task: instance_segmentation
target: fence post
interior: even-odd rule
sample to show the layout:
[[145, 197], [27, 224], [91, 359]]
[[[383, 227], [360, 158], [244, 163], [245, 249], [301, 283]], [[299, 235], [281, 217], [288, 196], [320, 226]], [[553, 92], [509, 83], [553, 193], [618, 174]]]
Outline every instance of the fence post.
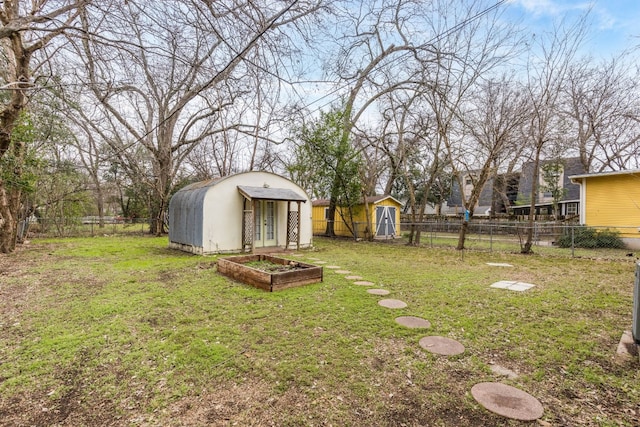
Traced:
[[633, 317], [632, 331], [632, 335], [634, 340], [636, 344], [640, 344], [640, 262], [636, 263], [635, 280], [632, 319]]
[[492, 223], [490, 222], [489, 221], [490, 235], [490, 251], [492, 252], [493, 234], [493, 230], [494, 228]]
[[434, 224], [430, 224], [429, 228], [430, 230], [430, 247], [433, 248], [434, 230]]
[[570, 227], [571, 233], [571, 241], [572, 257], [575, 257], [575, 239], [574, 228], [573, 223]]

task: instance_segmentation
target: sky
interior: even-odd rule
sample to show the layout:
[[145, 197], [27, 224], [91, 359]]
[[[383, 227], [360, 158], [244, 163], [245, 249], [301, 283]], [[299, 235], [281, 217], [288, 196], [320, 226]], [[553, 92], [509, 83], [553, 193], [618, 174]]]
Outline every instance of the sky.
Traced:
[[[591, 55], [596, 59], [606, 60], [618, 55], [623, 51], [635, 47], [634, 58], [640, 57], [640, 0], [508, 0], [500, 7], [504, 13], [503, 17], [534, 35], [550, 32], [554, 23], [566, 19], [566, 23], [570, 24], [588, 12], [590, 21], [589, 32], [579, 56]], [[336, 92], [334, 84], [315, 83], [317, 84], [305, 84], [304, 89], [298, 88], [304, 93], [302, 102], [314, 111], [326, 110], [330, 104], [337, 101], [341, 92]], [[496, 4], [500, 0], [484, 0], [483, 4], [487, 7]]]
[[607, 58], [624, 50], [640, 45], [640, 0], [510, 0], [507, 4], [507, 16], [520, 21], [534, 33], [543, 31], [550, 28], [554, 20], [559, 20], [565, 17], [576, 18], [590, 10], [591, 30], [588, 39], [585, 43], [585, 49], [595, 55]]

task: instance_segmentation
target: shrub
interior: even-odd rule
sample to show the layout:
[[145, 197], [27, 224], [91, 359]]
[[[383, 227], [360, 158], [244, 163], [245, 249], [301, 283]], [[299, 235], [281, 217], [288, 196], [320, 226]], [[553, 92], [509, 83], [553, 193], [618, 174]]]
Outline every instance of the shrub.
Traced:
[[626, 246], [619, 236], [619, 232], [612, 230], [608, 230], [597, 231], [596, 229], [588, 227], [575, 227], [572, 229], [567, 229], [557, 241], [558, 246], [565, 248], [572, 247], [572, 237], [571, 230], [573, 230], [573, 246], [581, 248], [623, 248]]

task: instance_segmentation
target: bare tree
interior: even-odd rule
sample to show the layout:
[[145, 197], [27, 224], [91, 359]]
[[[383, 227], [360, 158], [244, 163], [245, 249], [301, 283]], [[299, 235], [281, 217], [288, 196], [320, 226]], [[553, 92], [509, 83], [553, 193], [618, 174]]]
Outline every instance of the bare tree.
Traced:
[[531, 109], [529, 122], [527, 126], [527, 140], [532, 152], [532, 170], [529, 217], [525, 241], [521, 248], [521, 253], [527, 254], [532, 252], [533, 238], [533, 232], [539, 183], [540, 164], [545, 149], [551, 144], [560, 142], [564, 133], [566, 124], [560, 120], [559, 105], [561, 94], [569, 74], [570, 67], [576, 57], [578, 49], [583, 41], [587, 27], [586, 16], [570, 25], [558, 24], [551, 33], [544, 34], [542, 38], [533, 40], [531, 54], [528, 62], [526, 95]]
[[585, 171], [600, 172], [608, 170], [617, 170], [637, 167], [637, 154], [640, 149], [640, 82], [637, 69], [631, 66], [624, 54], [595, 64], [592, 58], [585, 58], [572, 64], [568, 71], [566, 83], [563, 87], [563, 94], [561, 112], [571, 123], [572, 144], [578, 153]]
[[[488, 80], [480, 83], [459, 119], [465, 130], [465, 137], [458, 139], [455, 144], [446, 144], [450, 156], [460, 192], [462, 203], [469, 212], [469, 217], [473, 216], [474, 211], [487, 184], [496, 177], [502, 166], [510, 159], [515, 157], [521, 145], [519, 138], [520, 132], [528, 116], [527, 98], [523, 96], [523, 89], [514, 80], [512, 74], [495, 80]], [[468, 221], [465, 220], [460, 232], [457, 249], [464, 249]], [[472, 183], [467, 186], [467, 180]]]
[[242, 79], [252, 67], [276, 68], [265, 56], [259, 65], [247, 55], [259, 46], [275, 48], [285, 28], [320, 10], [320, 2], [296, 1], [278, 8], [268, 2], [236, 1], [206, 2], [196, 1], [151, 3], [133, 1], [108, 3], [100, 12], [109, 16], [109, 20], [99, 20], [89, 13], [81, 15], [86, 34], [100, 34], [100, 37], [90, 36], [75, 44], [75, 53], [81, 56], [85, 73], [76, 77], [91, 89], [93, 107], [101, 111], [102, 117], [94, 128], [131, 172], [137, 170], [136, 148], [140, 145], [149, 153], [151, 173], [144, 179], [151, 193], [152, 233], [164, 232], [163, 218], [177, 173], [190, 152], [201, 143], [218, 135], [224, 138], [227, 130], [240, 124], [219, 127], [223, 112], [251, 90]]
[[[363, 1], [351, 8], [344, 8], [340, 19], [346, 32], [337, 39], [338, 53], [329, 72], [337, 76], [340, 83], [349, 88], [345, 97], [344, 106], [342, 139], [344, 144], [350, 140], [359, 145], [355, 147], [358, 152], [366, 152], [370, 140], [359, 126], [365, 126], [358, 122], [366, 117], [366, 113], [383, 96], [409, 83], [411, 72], [390, 72], [402, 60], [409, 60], [411, 56], [418, 48], [410, 36], [413, 23], [409, 22], [424, 2], [417, 0], [404, 0], [396, 2], [384, 0], [370, 2]], [[334, 223], [340, 185], [337, 176], [329, 196], [328, 224]], [[365, 205], [365, 212], [369, 212], [366, 202], [367, 188], [363, 184], [362, 194]], [[376, 174], [363, 172], [362, 177]], [[328, 230], [331, 236], [334, 230]], [[366, 222], [371, 222], [369, 217]]]
[[1, 59], [2, 63], [0, 76], [1, 88], [4, 92], [1, 98], [0, 113], [0, 188], [0, 252], [5, 253], [11, 252], [15, 249], [21, 197], [21, 184], [22, 164], [27, 148], [26, 142], [14, 138], [13, 132], [16, 125], [27, 106], [32, 92], [35, 88], [40, 67], [49, 59], [46, 54], [40, 55], [45, 47], [64, 32], [69, 32], [77, 22], [78, 15], [89, 2], [85, 0], [54, 2], [41, 1], [35, 2], [23, 2], [16, 0], [5, 0], [0, 6], [0, 43], [2, 51]]
[[388, 165], [388, 172], [385, 191], [390, 193], [394, 187], [400, 187], [407, 202], [411, 217], [409, 244], [420, 245], [420, 236], [418, 224], [423, 221], [424, 213], [433, 185], [443, 173], [448, 161], [442, 157], [443, 152], [438, 145], [440, 141], [436, 136], [435, 121], [427, 103], [424, 102], [425, 91], [431, 90], [425, 85], [419, 85], [412, 91], [395, 91], [385, 96], [382, 127], [375, 148], [385, 155]]
[[[479, 10], [478, 5], [450, 5], [445, 2], [437, 2], [441, 19], [433, 19], [432, 24], [433, 32], [441, 35], [434, 44], [437, 53], [435, 59], [438, 66], [427, 68], [428, 74], [423, 78], [433, 87], [432, 91], [426, 92], [425, 98], [432, 112], [436, 128], [434, 146], [446, 151], [446, 158], [451, 165], [454, 176], [459, 177], [469, 164], [474, 163], [475, 145], [468, 143], [473, 139], [468, 137], [468, 128], [463, 126], [465, 110], [474, 95], [474, 89], [480, 80], [494, 72], [510, 58], [519, 52], [519, 40], [515, 30], [512, 26], [500, 24], [500, 10], [494, 9]], [[472, 199], [466, 207], [470, 214], [462, 224], [458, 245], [458, 249], [464, 249], [464, 239], [468, 225], [468, 218], [473, 217]], [[465, 24], [454, 27], [457, 31], [449, 31], [448, 27], [452, 19]], [[488, 168], [480, 176], [488, 174]]]

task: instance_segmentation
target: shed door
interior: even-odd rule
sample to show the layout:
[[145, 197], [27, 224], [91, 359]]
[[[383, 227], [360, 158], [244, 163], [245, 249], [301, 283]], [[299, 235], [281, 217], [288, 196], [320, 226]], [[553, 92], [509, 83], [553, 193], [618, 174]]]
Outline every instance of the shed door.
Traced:
[[396, 214], [396, 208], [389, 206], [377, 206], [376, 209], [376, 236], [389, 236], [393, 237], [396, 233], [396, 226], [395, 222]]
[[275, 246], [277, 245], [276, 232], [276, 202], [269, 200], [256, 200], [255, 221], [255, 247], [264, 247]]

